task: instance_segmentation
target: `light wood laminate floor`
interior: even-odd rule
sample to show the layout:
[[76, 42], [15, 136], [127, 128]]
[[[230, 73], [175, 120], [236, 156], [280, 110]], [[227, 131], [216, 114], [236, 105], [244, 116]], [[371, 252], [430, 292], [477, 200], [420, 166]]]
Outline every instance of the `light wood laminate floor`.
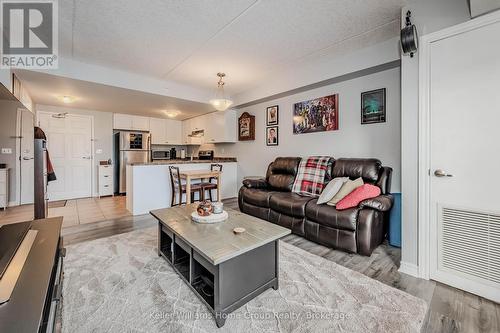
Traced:
[[[106, 221], [131, 216], [130, 212], [126, 208], [126, 196], [116, 196], [112, 197], [90, 198], [67, 200], [66, 205], [62, 207], [48, 208], [48, 217], [63, 216], [63, 228], [78, 225], [102, 221]], [[0, 211], [0, 225], [31, 220], [33, 219], [33, 205], [23, 205], [8, 208], [4, 210]]]
[[[500, 331], [500, 305], [480, 297], [437, 282], [423, 280], [398, 272], [401, 255], [400, 249], [384, 244], [378, 247], [370, 257], [361, 256], [331, 249], [307, 240], [297, 235], [289, 235], [282, 239], [284, 241], [356, 271], [360, 272], [383, 283], [407, 292], [426, 301], [429, 306], [428, 314], [422, 331], [427, 333], [444, 332], [469, 332], [473, 333], [486, 332], [491, 333]], [[64, 229], [65, 245], [108, 236], [147, 227], [156, 226], [156, 220], [147, 214], [142, 216], [126, 216], [101, 222], [71, 226]], [[225, 205], [238, 210], [236, 199], [224, 200]]]

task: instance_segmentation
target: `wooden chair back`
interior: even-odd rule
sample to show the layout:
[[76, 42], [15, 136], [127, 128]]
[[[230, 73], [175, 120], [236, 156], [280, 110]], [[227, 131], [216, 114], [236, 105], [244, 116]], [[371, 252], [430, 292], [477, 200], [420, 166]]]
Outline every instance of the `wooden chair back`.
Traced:
[[[217, 171], [222, 172], [223, 165], [221, 164], [211, 164], [211, 168], [210, 166], [211, 171]], [[213, 180], [215, 180], [214, 176], [213, 178], [212, 176], [209, 180], [209, 181], [211, 184]]]
[[[171, 207], [182, 204], [182, 184], [180, 176], [180, 172], [179, 167], [173, 166], [169, 166], [169, 169], [171, 181], [171, 187], [172, 191], [171, 196]], [[178, 199], [178, 203], [176, 203], [176, 198]]]

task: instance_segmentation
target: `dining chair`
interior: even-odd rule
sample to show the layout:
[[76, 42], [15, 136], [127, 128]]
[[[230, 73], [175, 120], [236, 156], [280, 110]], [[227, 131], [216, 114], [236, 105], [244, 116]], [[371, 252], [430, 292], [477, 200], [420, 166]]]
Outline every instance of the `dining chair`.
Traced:
[[[186, 185], [182, 184], [182, 180], [181, 180], [179, 167], [169, 166], [169, 170], [170, 174], [172, 191], [171, 192], [171, 207], [179, 205], [186, 203], [182, 201], [182, 195], [186, 193]], [[204, 197], [202, 188], [200, 183], [196, 184], [191, 184], [191, 188], [190, 192], [191, 198], [191, 202], [194, 202], [194, 194], [198, 193], [200, 201], [202, 201]]]
[[[217, 189], [219, 185], [218, 182], [213, 182], [217, 180], [215, 177], [210, 177], [207, 182], [203, 182], [200, 184], [202, 188], [203, 194], [204, 197], [208, 189], [209, 193], [209, 197], [210, 201], [213, 201], [212, 194], [212, 190], [213, 190]], [[211, 168], [210, 166], [211, 171], [217, 171], [222, 172], [222, 168], [223, 168], [222, 164], [211, 164]], [[218, 201], [221, 198], [217, 198]]]

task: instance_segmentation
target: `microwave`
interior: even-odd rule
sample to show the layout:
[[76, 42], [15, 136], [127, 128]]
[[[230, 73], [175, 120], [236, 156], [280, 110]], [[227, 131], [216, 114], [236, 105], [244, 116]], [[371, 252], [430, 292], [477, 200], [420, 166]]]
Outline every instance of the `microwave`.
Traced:
[[152, 160], [167, 160], [171, 158], [170, 151], [168, 150], [152, 150]]

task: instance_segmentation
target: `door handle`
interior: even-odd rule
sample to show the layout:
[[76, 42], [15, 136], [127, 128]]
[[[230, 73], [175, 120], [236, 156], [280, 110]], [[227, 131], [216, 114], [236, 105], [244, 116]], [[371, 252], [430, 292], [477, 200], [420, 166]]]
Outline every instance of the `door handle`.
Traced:
[[447, 174], [444, 170], [438, 169], [436, 169], [434, 173], [435, 176], [438, 177], [453, 177], [453, 175], [451, 174]]
[[23, 157], [23, 160], [31, 160], [35, 158], [32, 157]]
[[81, 158], [90, 160], [92, 158], [89, 156], [84, 156]]

